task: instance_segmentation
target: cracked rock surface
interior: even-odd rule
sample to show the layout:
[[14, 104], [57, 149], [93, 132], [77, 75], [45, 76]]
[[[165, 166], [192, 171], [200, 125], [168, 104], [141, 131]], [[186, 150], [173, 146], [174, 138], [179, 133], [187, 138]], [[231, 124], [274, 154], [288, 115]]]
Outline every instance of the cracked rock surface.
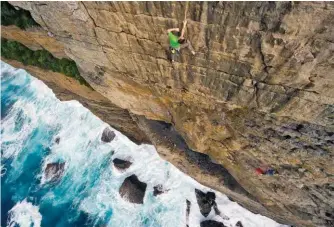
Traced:
[[[197, 52], [195, 56], [184, 50], [173, 65], [167, 60], [168, 40], [166, 29], [174, 27], [181, 27], [187, 2], [10, 2], [12, 4], [30, 11], [34, 19], [45, 29], [53, 33], [56, 40], [62, 45], [67, 56], [75, 61], [81, 74], [94, 89], [119, 107], [137, 115], [142, 115], [149, 119], [171, 123], [184, 139], [189, 148], [207, 155], [214, 163], [223, 165], [235, 179], [251, 196], [253, 202], [246, 203], [254, 210], [269, 216], [281, 222], [295, 224], [299, 226], [333, 226], [334, 188], [334, 161], [334, 4], [330, 2], [190, 2], [187, 16], [188, 22], [186, 34]], [[186, 157], [179, 146], [174, 154], [172, 149], [161, 149], [157, 150], [184, 172], [211, 187], [226, 193], [224, 184], [218, 181], [205, 179], [195, 171], [197, 165], [181, 166]], [[274, 168], [279, 173], [272, 176], [256, 175], [254, 169], [264, 165]], [[242, 204], [244, 200], [236, 196], [238, 202]], [[160, 143], [150, 138], [153, 144]]]

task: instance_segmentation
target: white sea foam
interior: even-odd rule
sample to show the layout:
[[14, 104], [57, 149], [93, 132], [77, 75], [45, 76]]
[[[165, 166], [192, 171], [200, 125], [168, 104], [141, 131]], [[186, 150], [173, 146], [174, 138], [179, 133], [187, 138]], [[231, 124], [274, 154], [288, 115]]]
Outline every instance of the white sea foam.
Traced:
[[[281, 225], [266, 217], [251, 213], [236, 203], [231, 201], [223, 194], [216, 192], [218, 208], [223, 214], [228, 216], [230, 220], [224, 220], [212, 211], [208, 217], [204, 219], [199, 210], [194, 191], [195, 187], [205, 192], [210, 190], [184, 174], [171, 164], [161, 159], [152, 145], [136, 145], [125, 136], [112, 128], [117, 135], [111, 143], [103, 143], [100, 138], [103, 130], [107, 125], [76, 101], [59, 102], [50, 89], [40, 81], [32, 77], [29, 86], [31, 96], [17, 101], [12, 108], [10, 113], [3, 121], [3, 144], [9, 144], [4, 151], [4, 157], [16, 157], [21, 150], [24, 142], [34, 128], [42, 124], [58, 132], [56, 136], [60, 138], [60, 142], [51, 144], [51, 151], [43, 160], [43, 171], [48, 163], [61, 161], [66, 163], [63, 178], [57, 183], [57, 187], [64, 190], [61, 200], [53, 201], [53, 205], [70, 201], [80, 209], [93, 217], [104, 219], [111, 226], [161, 226], [168, 227], [185, 226], [186, 218], [186, 198], [192, 203], [189, 221], [189, 227], [199, 226], [200, 221], [211, 219], [223, 222], [227, 226], [235, 226], [236, 222], [241, 221], [246, 227], [277, 227]], [[136, 174], [141, 182], [148, 183], [143, 205], [129, 203], [119, 195], [118, 190], [124, 179], [132, 174]], [[11, 219], [20, 224], [24, 220], [40, 224], [41, 217], [37, 208], [23, 200], [11, 210]], [[111, 160], [115, 158], [130, 159], [133, 164], [125, 171], [120, 171], [113, 167]], [[160, 183], [169, 191], [156, 197], [153, 196], [153, 187]], [[25, 120], [21, 130], [15, 132], [15, 122], [21, 110]], [[51, 189], [42, 199], [47, 200], [53, 200], [57, 197]], [[41, 187], [47, 183], [43, 176], [40, 172], [41, 182]], [[17, 83], [22, 83], [23, 79], [19, 77]], [[84, 191], [79, 190], [82, 186], [86, 187]], [[109, 219], [104, 217], [112, 212]], [[11, 66], [6, 66], [11, 70]]]
[[39, 212], [39, 211], [38, 207], [33, 205], [25, 200], [22, 201], [17, 203], [9, 212], [9, 218], [7, 224], [8, 227], [14, 227], [18, 225], [21, 227], [32, 227], [30, 226], [36, 227], [40, 227], [41, 225], [42, 216]]

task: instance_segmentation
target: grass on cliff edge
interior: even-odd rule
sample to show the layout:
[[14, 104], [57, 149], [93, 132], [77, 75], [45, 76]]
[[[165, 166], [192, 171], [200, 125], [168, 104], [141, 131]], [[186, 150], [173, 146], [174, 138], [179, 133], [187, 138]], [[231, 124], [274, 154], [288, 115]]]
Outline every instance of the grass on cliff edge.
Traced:
[[8, 59], [15, 60], [21, 62], [25, 65], [31, 65], [39, 67], [48, 70], [61, 73], [73, 78], [79, 81], [80, 83], [90, 87], [90, 85], [81, 77], [75, 62], [64, 58], [60, 59], [53, 57], [52, 54], [45, 50], [39, 50], [35, 51], [31, 50], [25, 46], [18, 42], [1, 38], [1, 56], [2, 56]]
[[20, 28], [24, 29], [35, 26], [39, 26], [34, 20], [31, 15], [29, 11], [22, 9], [20, 9], [16, 10], [12, 5], [5, 1], [1, 1], [1, 25], [7, 26], [11, 25], [15, 25]]

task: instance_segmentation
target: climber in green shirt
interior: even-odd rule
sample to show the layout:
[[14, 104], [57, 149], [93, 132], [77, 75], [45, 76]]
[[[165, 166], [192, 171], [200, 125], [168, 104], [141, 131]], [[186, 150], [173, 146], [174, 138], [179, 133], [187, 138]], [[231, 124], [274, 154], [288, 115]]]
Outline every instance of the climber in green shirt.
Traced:
[[174, 62], [174, 56], [176, 51], [178, 51], [178, 52], [182, 49], [187, 47], [191, 52], [194, 56], [195, 54], [195, 52], [189, 40], [188, 40], [184, 38], [184, 34], [187, 22], [186, 19], [183, 23], [183, 26], [180, 37], [176, 36], [178, 35], [173, 34], [173, 32], [178, 32], [179, 34], [179, 28], [172, 28], [167, 30], [169, 38], [170, 46], [172, 54], [172, 62]]

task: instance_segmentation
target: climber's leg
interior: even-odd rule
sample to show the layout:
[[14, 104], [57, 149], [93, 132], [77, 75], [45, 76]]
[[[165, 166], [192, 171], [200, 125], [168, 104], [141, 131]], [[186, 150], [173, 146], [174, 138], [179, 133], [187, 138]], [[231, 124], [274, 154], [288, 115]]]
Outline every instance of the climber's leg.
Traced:
[[180, 45], [180, 49], [188, 48], [194, 56], [195, 54], [195, 53], [194, 49], [191, 44], [189, 40], [185, 40], [185, 42], [184, 43]]
[[187, 40], [188, 46], [189, 51], [190, 50], [193, 55], [195, 55], [195, 51], [192, 45], [189, 40]]

